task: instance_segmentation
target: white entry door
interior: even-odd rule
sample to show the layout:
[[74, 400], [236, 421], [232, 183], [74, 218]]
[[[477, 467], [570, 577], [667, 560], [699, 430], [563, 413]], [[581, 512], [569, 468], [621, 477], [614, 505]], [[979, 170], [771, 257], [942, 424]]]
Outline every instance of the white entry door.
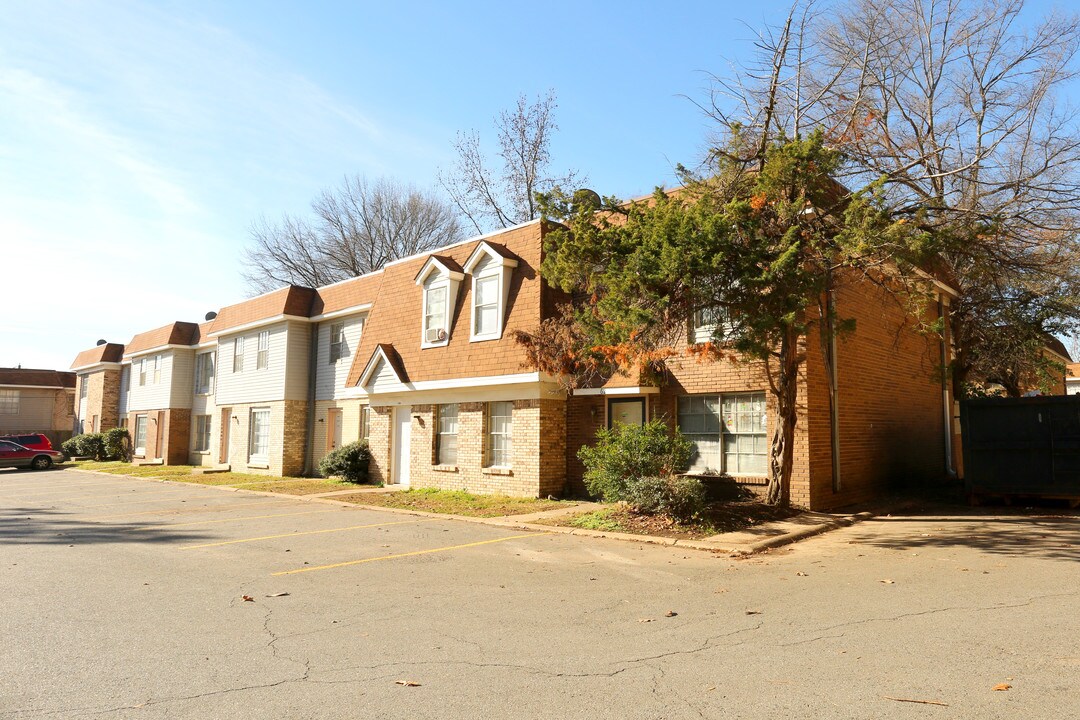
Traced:
[[411, 406], [394, 408], [394, 433], [393, 442], [394, 446], [393, 469], [393, 483], [407, 488], [410, 482], [409, 471], [411, 420]]

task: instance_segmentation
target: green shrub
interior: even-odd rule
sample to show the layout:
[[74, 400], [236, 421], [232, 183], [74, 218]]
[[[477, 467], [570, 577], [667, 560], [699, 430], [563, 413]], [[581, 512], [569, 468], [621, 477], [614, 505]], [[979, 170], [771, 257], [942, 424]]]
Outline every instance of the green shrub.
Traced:
[[644, 514], [663, 514], [681, 521], [690, 521], [700, 516], [706, 505], [706, 488], [698, 478], [682, 476], [668, 476], [666, 477], [649, 477], [634, 479], [627, 486], [625, 500], [633, 511]]
[[130, 434], [126, 428], [114, 428], [103, 433], [103, 452], [106, 459], [118, 460], [129, 462], [132, 456], [132, 448]]
[[75, 436], [61, 444], [61, 450], [70, 457], [78, 456], [89, 457], [95, 460], [103, 460], [105, 456], [105, 447], [104, 436], [100, 433], [86, 433]]
[[618, 424], [610, 429], [601, 429], [597, 434], [597, 443], [581, 448], [577, 455], [585, 465], [584, 481], [588, 492], [606, 502], [615, 502], [625, 499], [628, 483], [637, 479], [672, 475], [685, 469], [691, 454], [692, 444], [676, 430], [672, 431], [663, 420], [654, 420], [639, 426]]
[[319, 463], [319, 471], [323, 477], [329, 477], [336, 476], [353, 483], [367, 483], [370, 460], [370, 454], [367, 441], [363, 440], [347, 444], [327, 454]]

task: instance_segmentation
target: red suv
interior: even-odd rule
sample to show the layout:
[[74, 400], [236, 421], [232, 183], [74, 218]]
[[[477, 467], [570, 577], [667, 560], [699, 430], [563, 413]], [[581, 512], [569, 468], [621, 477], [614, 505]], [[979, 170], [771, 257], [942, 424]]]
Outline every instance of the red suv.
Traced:
[[47, 436], [39, 433], [32, 433], [28, 434], [6, 435], [0, 436], [0, 440], [4, 440], [15, 443], [24, 447], [35, 450], [43, 450], [48, 451], [53, 449], [51, 442]]

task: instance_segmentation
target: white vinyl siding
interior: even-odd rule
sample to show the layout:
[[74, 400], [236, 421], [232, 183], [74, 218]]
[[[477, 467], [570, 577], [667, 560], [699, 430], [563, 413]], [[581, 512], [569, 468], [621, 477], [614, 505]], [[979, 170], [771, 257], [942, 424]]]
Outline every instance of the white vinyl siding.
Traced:
[[457, 464], [458, 404], [453, 404], [437, 405], [436, 464], [440, 465], [453, 466]]
[[368, 391], [376, 393], [399, 390], [403, 387], [393, 369], [385, 360], [379, 359], [368, 383]]
[[[141, 370], [144, 362], [146, 369], [146, 384], [135, 384], [129, 391], [127, 402], [129, 411], [157, 410], [172, 407], [172, 382], [174, 375], [174, 365], [175, 359], [172, 351], [159, 355], [133, 358], [133, 365]], [[177, 398], [181, 404], [174, 406], [190, 408], [190, 363], [188, 363], [188, 379]], [[160, 358], [157, 362], [157, 371], [154, 370], [155, 357]], [[159, 382], [152, 382], [156, 371]]]
[[512, 417], [513, 403], [508, 401], [487, 403], [488, 415], [487, 420], [486, 465], [491, 467], [506, 468], [512, 467]]
[[[332, 324], [322, 324], [318, 329], [318, 360], [316, 364], [316, 400], [338, 399], [347, 395], [346, 384], [351, 367], [354, 353], [359, 346], [365, 321], [365, 315], [358, 315], [345, 318]], [[333, 356], [334, 326], [341, 326], [340, 359], [336, 361], [330, 360]]]
[[165, 381], [169, 383], [169, 398], [167, 408], [183, 408], [187, 409], [192, 407], [193, 395], [192, 391], [193, 383], [195, 354], [193, 350], [177, 349], [169, 353], [171, 362], [169, 374]]
[[263, 331], [258, 334], [258, 343], [256, 359], [256, 370], [266, 370], [269, 366], [269, 331]]
[[694, 443], [694, 453], [691, 458], [690, 471], [711, 474], [723, 473], [735, 476], [762, 476], [767, 474], [766, 406], [764, 393], [742, 393], [726, 395], [701, 395], [680, 397], [678, 401], [678, 425], [681, 432]]
[[251, 410], [250, 421], [249, 446], [249, 462], [263, 464], [269, 462], [270, 423], [271, 413], [269, 408]]
[[[215, 400], [217, 405], [222, 406], [283, 400], [307, 400], [310, 360], [310, 345], [311, 329], [308, 323], [285, 321], [266, 328], [268, 352], [272, 361], [267, 369], [259, 372], [227, 373], [218, 373], [215, 379]], [[230, 366], [234, 359], [228, 355], [236, 347], [236, 340], [243, 336], [224, 337], [219, 342], [220, 359], [217, 367]], [[255, 346], [259, 330], [246, 334], [248, 342]]]

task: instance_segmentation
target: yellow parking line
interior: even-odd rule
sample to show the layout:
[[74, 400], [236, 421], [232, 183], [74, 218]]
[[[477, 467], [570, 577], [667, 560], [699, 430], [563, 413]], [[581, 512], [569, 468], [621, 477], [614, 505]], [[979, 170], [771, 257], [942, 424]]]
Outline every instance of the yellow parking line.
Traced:
[[414, 524], [435, 521], [433, 519], [413, 520], [367, 524], [340, 528], [290, 533], [210, 543], [180, 547], [179, 550], [186, 550], [213, 547], [282, 538], [289, 538], [301, 536], [345, 531], [359, 529], [407, 524]]
[[272, 576], [278, 576], [302, 573], [313, 571], [331, 569], [379, 561], [403, 558], [427, 554], [443, 552], [473, 547], [517, 539], [555, 534], [551, 532], [538, 532], [511, 536], [458, 545], [369, 558], [319, 566], [310, 567], [272, 573]]
[[247, 516], [236, 518], [223, 518], [212, 520], [197, 521], [182, 523], [171, 523], [134, 528], [135, 531], [150, 530], [157, 530], [171, 528], [223, 523], [233, 522], [249, 520], [282, 517], [320, 513], [337, 512], [345, 508], [333, 508], [329, 509], [316, 510], [288, 513], [271, 514], [255, 516]]
[[[144, 515], [154, 515], [174, 513], [183, 513], [206, 512], [222, 510], [230, 510], [239, 507], [246, 507], [258, 505], [267, 505], [278, 501], [269, 498], [264, 502], [253, 502], [237, 503], [229, 505], [195, 506], [189, 509], [181, 507], [158, 510], [140, 511], [99, 515], [91, 515], [79, 516], [79, 518], [87, 520], [128, 517]], [[200, 498], [208, 501], [213, 498]]]

